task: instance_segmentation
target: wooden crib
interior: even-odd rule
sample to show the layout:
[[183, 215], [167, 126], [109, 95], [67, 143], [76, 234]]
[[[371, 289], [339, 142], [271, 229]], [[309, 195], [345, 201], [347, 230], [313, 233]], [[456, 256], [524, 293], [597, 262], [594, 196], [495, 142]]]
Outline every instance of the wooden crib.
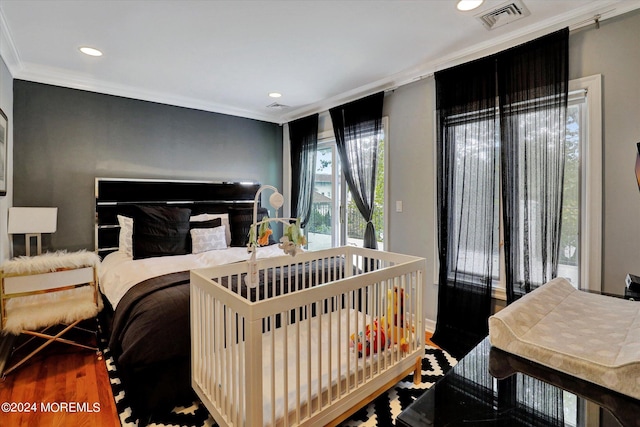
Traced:
[[261, 260], [256, 263], [260, 283], [256, 289], [243, 286], [243, 280], [252, 266], [247, 262], [191, 271], [191, 310], [192, 386], [219, 426], [279, 426], [324, 425], [344, 420], [359, 408], [415, 370], [420, 374], [420, 363], [424, 353], [424, 334], [422, 300], [426, 261], [422, 258], [349, 246]]

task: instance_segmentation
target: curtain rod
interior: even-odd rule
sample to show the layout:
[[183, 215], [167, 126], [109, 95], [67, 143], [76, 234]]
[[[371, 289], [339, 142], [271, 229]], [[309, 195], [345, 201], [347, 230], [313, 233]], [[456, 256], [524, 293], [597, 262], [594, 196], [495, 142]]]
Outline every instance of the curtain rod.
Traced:
[[[611, 12], [615, 9], [611, 9], [604, 12], [597, 14], [590, 18], [576, 23], [569, 27], [569, 31], [572, 32], [583, 28], [589, 25], [594, 24], [596, 29], [600, 29], [600, 23], [602, 16]], [[398, 88], [408, 84], [412, 83], [431, 77], [436, 73], [430, 72], [425, 74], [418, 76], [408, 81], [395, 85], [384, 90], [385, 94], [394, 92]]]
[[611, 9], [604, 12], [597, 14], [590, 18], [574, 24], [569, 27], [570, 32], [576, 31], [589, 25], [594, 24], [596, 29], [600, 29], [600, 22], [602, 19], [602, 15], [604, 15], [614, 11], [616, 9]]

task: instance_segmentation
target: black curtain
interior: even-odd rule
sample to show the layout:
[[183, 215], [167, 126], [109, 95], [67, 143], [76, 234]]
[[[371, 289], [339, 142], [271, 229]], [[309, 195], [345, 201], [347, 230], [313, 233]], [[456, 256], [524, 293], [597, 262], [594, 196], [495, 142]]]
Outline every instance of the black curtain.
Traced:
[[313, 198], [316, 164], [318, 133], [318, 113], [310, 116], [293, 121], [289, 123], [291, 170], [291, 217], [300, 218], [301, 223], [301, 227], [305, 227], [310, 218]]
[[492, 56], [436, 73], [438, 122], [437, 155], [438, 166], [439, 274], [438, 313], [434, 341], [457, 357], [464, 355], [488, 333], [488, 320], [491, 310], [491, 292], [493, 283], [499, 276], [499, 185], [502, 189], [507, 303], [513, 302], [514, 294], [527, 292], [554, 277], [557, 271], [561, 221], [567, 79], [568, 28]]
[[502, 190], [507, 297], [509, 303], [557, 276], [561, 226], [565, 152], [566, 114], [568, 93], [568, 29], [564, 29], [498, 54], [498, 86], [500, 105], [502, 168]]
[[381, 137], [382, 123], [382, 112], [384, 92], [380, 92], [341, 106], [330, 109], [330, 115], [332, 120], [338, 153], [340, 157], [342, 170], [353, 199], [361, 215], [367, 222], [364, 237], [363, 247], [377, 249], [377, 241], [374, 226], [372, 222], [374, 208], [375, 186], [378, 150], [378, 144]]
[[491, 287], [494, 275], [498, 273], [496, 263], [498, 254], [496, 230], [498, 226], [497, 185], [498, 146], [496, 142], [496, 114], [495, 59], [487, 58], [436, 73], [436, 85], [438, 121], [437, 150], [438, 238], [439, 280], [437, 326], [432, 340], [459, 359], [489, 333], [487, 321], [491, 308]]

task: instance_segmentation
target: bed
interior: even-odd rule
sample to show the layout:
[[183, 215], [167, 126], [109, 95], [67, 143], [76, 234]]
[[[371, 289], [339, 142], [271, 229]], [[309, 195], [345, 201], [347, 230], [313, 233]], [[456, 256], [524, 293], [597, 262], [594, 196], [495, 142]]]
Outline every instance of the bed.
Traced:
[[[369, 398], [388, 388], [412, 371], [418, 369], [424, 353], [424, 335], [422, 307], [422, 282], [425, 272], [425, 259], [354, 247], [341, 247], [289, 256], [281, 256], [193, 270], [191, 276], [192, 386], [219, 426], [328, 425], [344, 420]], [[248, 274], [256, 269], [259, 279], [254, 289], [243, 285]]]
[[[96, 220], [95, 231], [96, 251], [102, 258], [99, 273], [100, 288], [106, 302], [101, 318], [117, 368], [133, 410], [134, 417], [144, 421], [156, 413], [169, 411], [178, 404], [192, 402], [195, 396], [190, 383], [189, 293], [189, 273], [191, 269], [243, 261], [249, 258], [246, 246], [239, 237], [246, 236], [246, 221], [250, 218], [259, 184], [249, 183], [151, 180], [96, 178]], [[198, 243], [182, 241], [182, 253], [172, 234], [168, 240], [154, 241], [133, 257], [133, 227], [145, 222], [131, 223], [121, 218], [134, 218], [144, 208], [146, 214], [166, 211], [188, 213], [189, 234], [194, 230], [216, 230], [224, 229], [224, 243], [212, 241], [214, 246], [223, 248], [193, 253]], [[279, 256], [284, 253], [276, 245], [258, 248], [257, 258]], [[231, 233], [232, 225], [238, 229], [239, 233]], [[162, 256], [167, 251], [179, 252]]]

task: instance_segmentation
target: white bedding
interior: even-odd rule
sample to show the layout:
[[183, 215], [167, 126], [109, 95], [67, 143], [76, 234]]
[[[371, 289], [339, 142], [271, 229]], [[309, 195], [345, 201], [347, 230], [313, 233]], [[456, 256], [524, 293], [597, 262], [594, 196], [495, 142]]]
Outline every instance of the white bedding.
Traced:
[[[106, 256], [100, 265], [99, 274], [100, 288], [115, 310], [120, 300], [131, 287], [145, 280], [167, 274], [199, 268], [209, 267], [248, 260], [250, 256], [245, 247], [230, 247], [226, 249], [209, 251], [197, 254], [171, 256], [150, 258], [136, 260], [122, 252], [116, 251]], [[286, 255], [277, 245], [259, 247], [256, 254], [257, 258], [266, 258]]]

